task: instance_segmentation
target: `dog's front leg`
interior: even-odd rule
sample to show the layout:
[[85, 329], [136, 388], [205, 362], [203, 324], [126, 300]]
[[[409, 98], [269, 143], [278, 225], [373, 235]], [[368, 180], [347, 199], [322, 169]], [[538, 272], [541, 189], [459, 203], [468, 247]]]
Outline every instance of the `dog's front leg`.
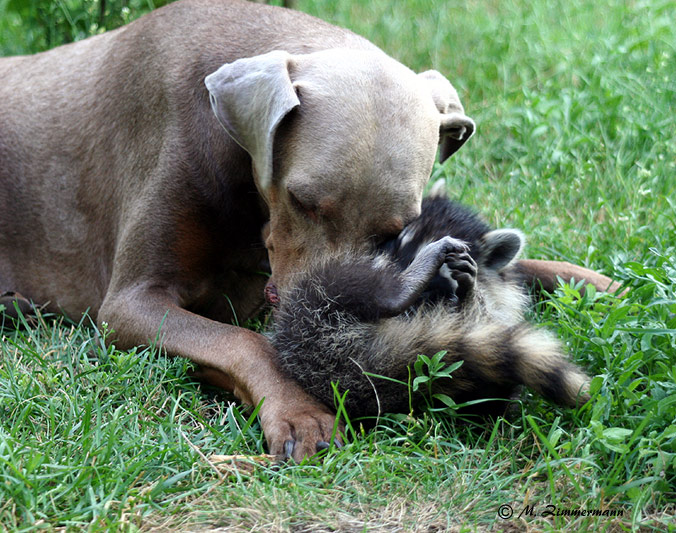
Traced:
[[276, 363], [274, 349], [263, 336], [249, 330], [216, 322], [180, 308], [169, 292], [163, 289], [137, 288], [106, 297], [98, 317], [99, 323], [106, 322], [115, 330], [115, 341], [118, 346], [125, 348], [148, 343], [156, 339], [168, 354], [189, 358], [200, 366], [203, 377], [213, 383], [233, 392], [241, 401], [256, 406], [263, 400], [259, 415], [270, 453], [283, 459], [290, 457], [297, 461], [327, 447], [334, 429], [335, 417], [326, 407], [312, 399], [294, 382], [281, 373]]

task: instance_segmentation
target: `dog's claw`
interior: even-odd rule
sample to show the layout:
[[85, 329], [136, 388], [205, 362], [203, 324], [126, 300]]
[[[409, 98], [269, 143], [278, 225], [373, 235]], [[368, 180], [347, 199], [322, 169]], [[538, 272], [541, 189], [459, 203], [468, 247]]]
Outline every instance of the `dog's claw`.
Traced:
[[[308, 396], [293, 382], [285, 382], [285, 395], [275, 398], [267, 398], [261, 409], [260, 416], [261, 424], [266, 437], [269, 452], [276, 457], [278, 462], [290, 462], [301, 463], [303, 459], [312, 457], [319, 451], [329, 448], [334, 430], [336, 426], [336, 417], [327, 407]], [[342, 424], [337, 428], [342, 432]]]
[[281, 458], [282, 461], [286, 461], [292, 458], [296, 442], [294, 441], [296, 440], [288, 440], [284, 442], [284, 452]]

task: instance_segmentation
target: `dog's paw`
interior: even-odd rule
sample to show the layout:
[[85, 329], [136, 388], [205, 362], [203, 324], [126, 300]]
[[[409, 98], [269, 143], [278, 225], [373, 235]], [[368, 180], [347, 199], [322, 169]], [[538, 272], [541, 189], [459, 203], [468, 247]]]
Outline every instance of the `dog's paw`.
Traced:
[[[310, 457], [321, 451], [329, 448], [331, 441], [337, 447], [342, 446], [342, 425], [336, 426], [336, 419], [334, 414], [327, 408], [303, 393], [303, 397], [297, 397], [289, 401], [265, 399], [260, 414], [261, 422], [268, 445], [269, 453], [276, 456], [279, 461], [286, 461], [290, 459], [300, 463], [305, 457]], [[334, 436], [334, 426], [336, 430]]]

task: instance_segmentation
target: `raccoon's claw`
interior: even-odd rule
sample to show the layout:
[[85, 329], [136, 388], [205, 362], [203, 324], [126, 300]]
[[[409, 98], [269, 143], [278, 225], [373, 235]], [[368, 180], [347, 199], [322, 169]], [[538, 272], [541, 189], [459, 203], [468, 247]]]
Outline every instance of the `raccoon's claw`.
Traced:
[[461, 275], [463, 273], [469, 275], [472, 279], [476, 278], [478, 268], [476, 263], [472, 257], [466, 252], [456, 254], [448, 254], [447, 259], [445, 263], [453, 275], [457, 273]]

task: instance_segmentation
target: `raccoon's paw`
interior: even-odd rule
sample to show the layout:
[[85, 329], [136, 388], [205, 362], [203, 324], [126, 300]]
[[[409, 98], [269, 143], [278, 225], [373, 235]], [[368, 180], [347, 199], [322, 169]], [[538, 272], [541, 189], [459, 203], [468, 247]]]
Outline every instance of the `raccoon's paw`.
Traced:
[[437, 270], [443, 266], [447, 261], [455, 259], [459, 254], [468, 252], [469, 248], [467, 244], [463, 241], [446, 235], [445, 237], [427, 244], [420, 249], [415, 259], [409, 268], [411, 268], [417, 273], [422, 271], [426, 272], [432, 269], [429, 273], [434, 276]]
[[445, 255], [447, 259], [456, 255], [468, 252], [469, 248], [468, 244], [461, 240], [448, 236], [446, 236], [431, 244], [434, 245], [439, 246], [440, 252]]
[[457, 286], [455, 290], [458, 301], [461, 302], [469, 295], [474, 288], [477, 276], [477, 264], [467, 251], [459, 253], [448, 254], [445, 264], [449, 271], [450, 277], [456, 282]]

